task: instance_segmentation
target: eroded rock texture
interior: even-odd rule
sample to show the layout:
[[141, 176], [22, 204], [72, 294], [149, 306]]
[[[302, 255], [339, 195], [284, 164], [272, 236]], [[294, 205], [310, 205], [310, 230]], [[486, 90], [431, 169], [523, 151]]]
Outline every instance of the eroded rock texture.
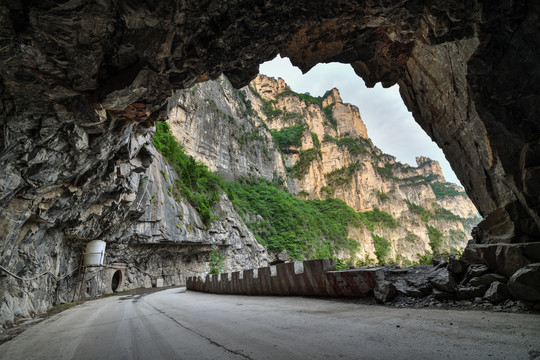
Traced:
[[[65, 247], [68, 242], [83, 238], [107, 237], [119, 230], [119, 225], [138, 213], [135, 204], [137, 181], [152, 161], [147, 149], [149, 125], [167, 115], [174, 89], [185, 88], [225, 72], [235, 86], [245, 85], [256, 75], [258, 65], [281, 52], [305, 71], [320, 62], [349, 62], [369, 86], [381, 81], [385, 87], [399, 82], [403, 99], [419, 123], [442, 148], [480, 213], [487, 217], [476, 233], [476, 240], [481, 243], [538, 241], [540, 234], [539, 135], [538, 106], [540, 102], [538, 17], [540, 4], [534, 0], [517, 2], [396, 0], [391, 2], [354, 1], [176, 1], [27, 1], [13, 0], [0, 3], [0, 83], [1, 111], [0, 162], [0, 222], [3, 266], [16, 265], [18, 275], [33, 274], [74, 260], [75, 247]], [[41, 303], [39, 295], [26, 309]], [[35, 285], [43, 291], [45, 283]]]

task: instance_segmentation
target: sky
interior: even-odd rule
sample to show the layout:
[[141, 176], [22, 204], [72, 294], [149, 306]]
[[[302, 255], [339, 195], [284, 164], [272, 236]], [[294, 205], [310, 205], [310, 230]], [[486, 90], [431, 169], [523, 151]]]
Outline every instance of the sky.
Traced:
[[440, 163], [444, 175], [447, 181], [460, 184], [441, 150], [414, 120], [411, 113], [407, 110], [399, 93], [398, 85], [385, 89], [379, 83], [373, 88], [367, 88], [362, 80], [354, 71], [350, 65], [337, 63], [325, 64], [318, 64], [305, 74], [291, 64], [288, 58], [282, 58], [278, 55], [275, 59], [260, 65], [259, 73], [276, 78], [280, 77], [297, 93], [309, 92], [313, 96], [322, 96], [328, 89], [337, 88], [344, 102], [356, 105], [367, 128], [369, 136], [377, 147], [385, 153], [395, 156], [397, 160], [416, 167], [415, 156], [426, 156]]

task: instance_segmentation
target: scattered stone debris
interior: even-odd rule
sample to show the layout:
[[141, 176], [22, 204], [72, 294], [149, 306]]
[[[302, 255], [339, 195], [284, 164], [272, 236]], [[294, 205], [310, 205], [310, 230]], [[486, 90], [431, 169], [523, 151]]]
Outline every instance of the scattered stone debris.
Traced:
[[388, 266], [381, 268], [384, 272], [384, 279], [378, 279], [378, 283], [373, 292], [373, 298], [357, 300], [358, 302], [367, 304], [376, 302], [400, 308], [408, 307], [415, 308], [429, 307], [433, 308], [450, 309], [460, 308], [464, 309], [512, 312], [540, 312], [540, 263], [530, 264], [518, 270], [509, 278], [490, 271], [487, 265], [471, 264], [464, 260], [450, 257], [449, 261], [436, 265], [419, 265], [401, 269], [397, 266]]

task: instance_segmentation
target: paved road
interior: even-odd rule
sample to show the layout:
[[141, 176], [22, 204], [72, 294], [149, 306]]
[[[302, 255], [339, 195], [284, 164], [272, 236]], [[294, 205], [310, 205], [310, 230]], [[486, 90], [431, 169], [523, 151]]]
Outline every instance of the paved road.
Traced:
[[14, 339], [0, 346], [0, 359], [274, 359], [530, 359], [540, 358], [540, 315], [421, 309], [397, 309], [378, 306], [368, 306], [333, 300], [295, 297], [254, 297], [204, 294], [173, 288], [145, 295], [117, 296], [88, 302], [70, 309], [33, 326]]

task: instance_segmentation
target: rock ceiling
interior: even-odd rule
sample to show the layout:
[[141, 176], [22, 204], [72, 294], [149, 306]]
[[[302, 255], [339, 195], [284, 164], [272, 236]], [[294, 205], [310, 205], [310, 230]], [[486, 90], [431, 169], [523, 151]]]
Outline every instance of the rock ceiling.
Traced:
[[[537, 241], [540, 237], [540, 125], [538, 117], [540, 98], [540, 38], [537, 34], [540, 3], [533, 1], [498, 3], [483, 1], [344, 1], [177, 1], [60, 1], [32, 2], [14, 0], [0, 4], [0, 83], [2, 126], [0, 163], [5, 170], [0, 176], [0, 212], [12, 213], [20, 204], [19, 198], [30, 198], [47, 187], [66, 183], [85, 184], [81, 173], [94, 174], [122, 151], [114, 145], [107, 154], [97, 150], [85, 160], [84, 166], [77, 165], [77, 143], [90, 146], [114, 142], [165, 117], [174, 99], [173, 90], [225, 74], [235, 86], [243, 86], [256, 76], [259, 64], [281, 53], [304, 71], [321, 62], [348, 62], [370, 87], [380, 81], [385, 87], [398, 83], [405, 103], [421, 126], [442, 149], [471, 198], [486, 219], [475, 232], [476, 242], [518, 242]], [[51, 152], [70, 154], [61, 175], [57, 174], [58, 162], [50, 160]], [[81, 140], [54, 148], [50, 139], [66, 136]], [[37, 202], [29, 205], [28, 212], [34, 216], [41, 211]], [[73, 205], [67, 200], [56, 210], [61, 212]], [[44, 153], [48, 154], [40, 162], [35, 159]]]

